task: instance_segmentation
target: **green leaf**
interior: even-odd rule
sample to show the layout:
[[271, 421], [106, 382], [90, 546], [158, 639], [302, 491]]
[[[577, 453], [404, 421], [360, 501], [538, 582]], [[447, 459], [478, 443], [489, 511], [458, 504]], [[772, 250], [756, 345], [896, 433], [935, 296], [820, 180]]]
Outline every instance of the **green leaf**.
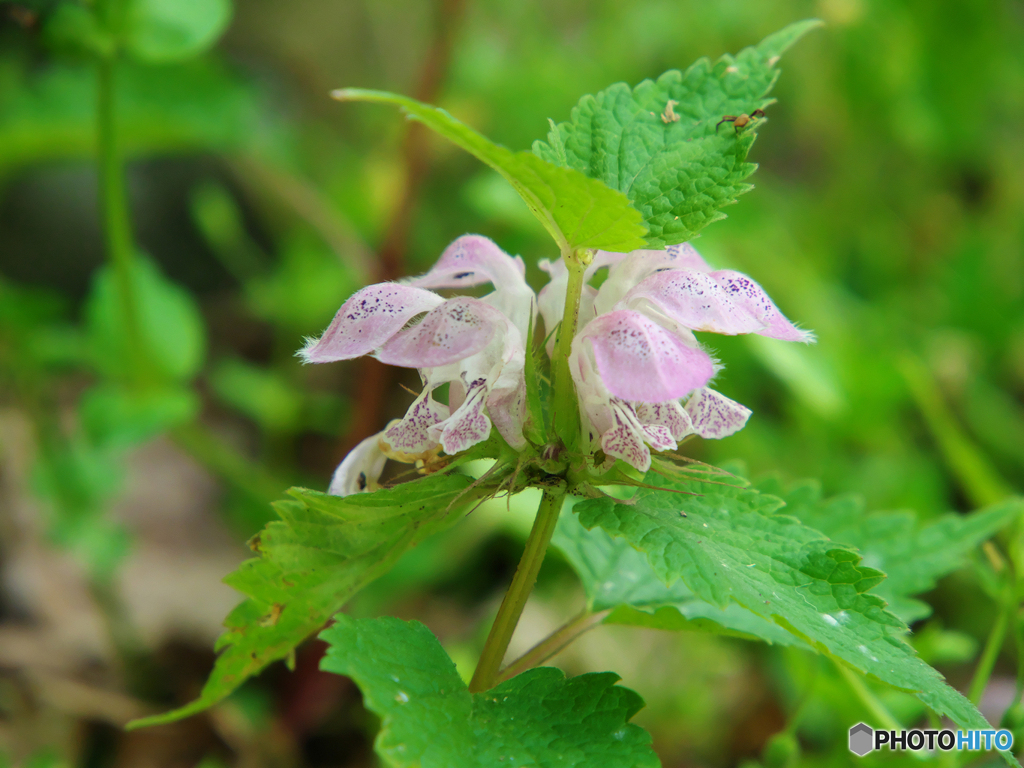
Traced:
[[[717, 126], [724, 116], [749, 115], [775, 101], [768, 96], [780, 72], [775, 66], [782, 53], [821, 21], [807, 20], [789, 26], [735, 56], [724, 55], [713, 64], [706, 58], [698, 60], [684, 72], [669, 70], [655, 81], [645, 80], [634, 88], [619, 82], [593, 96], [584, 96], [572, 111], [570, 120], [553, 126], [546, 141], [536, 141], [532, 150], [542, 159], [580, 172], [623, 193], [642, 214], [648, 228], [647, 243], [655, 247], [684, 242], [694, 237], [704, 226], [725, 217], [719, 210], [753, 187], [744, 181], [757, 167], [745, 161], [756, 134], [755, 122], [739, 129], [728, 123]], [[666, 109], [671, 99], [675, 109]]]
[[253, 365], [239, 359], [227, 359], [218, 363], [211, 373], [209, 379], [210, 386], [220, 399], [251, 418], [266, 429], [279, 431], [298, 428], [303, 408], [303, 393], [294, 387], [279, 373]]
[[888, 578], [872, 591], [889, 602], [889, 609], [909, 624], [931, 614], [931, 606], [910, 597], [932, 590], [938, 579], [966, 565], [970, 552], [1024, 512], [1024, 499], [1012, 498], [967, 515], [948, 514], [921, 525], [912, 512], [878, 512], [866, 514], [862, 498], [850, 495], [822, 500], [820, 484], [814, 481], [802, 481], [786, 487], [776, 478], [770, 477], [756, 482], [759, 491], [780, 496], [787, 504], [786, 511], [834, 540], [857, 548], [868, 564], [886, 572]]
[[67, 302], [57, 293], [51, 290], [11, 283], [0, 277], [0, 381], [13, 380], [25, 376], [31, 371], [82, 365], [85, 361], [80, 330], [67, 320]]
[[551, 668], [534, 668], [486, 692], [471, 694], [439, 642], [423, 624], [391, 618], [357, 619], [338, 614], [335, 624], [320, 635], [331, 645], [320, 666], [324, 670], [352, 677], [363, 692], [365, 705], [383, 719], [375, 748], [390, 767], [475, 768], [482, 766], [566, 766], [599, 765], [603, 768], [635, 768], [659, 765], [646, 732], [627, 721], [644, 705], [638, 694], [615, 684], [619, 678], [613, 673], [593, 673], [566, 679], [561, 671]]
[[[205, 353], [205, 337], [203, 321], [194, 300], [188, 292], [167, 280], [149, 259], [140, 257], [134, 262], [133, 287], [138, 322], [151, 366], [166, 381], [188, 381], [201, 369]], [[113, 270], [107, 265], [98, 270], [85, 310], [88, 333], [94, 364], [105, 376], [124, 381], [131, 376], [134, 363], [130, 358], [129, 345]]]
[[123, 526], [107, 517], [107, 512], [122, 483], [121, 467], [110, 452], [101, 450], [81, 439], [68, 441], [52, 436], [42, 442], [33, 471], [33, 489], [45, 505], [48, 537], [57, 545], [71, 552], [87, 569], [93, 579], [106, 580], [112, 577], [130, 549], [130, 538]]
[[58, 754], [58, 750], [53, 747], [44, 747], [35, 751], [22, 762], [14, 763], [8, 757], [5, 751], [0, 751], [0, 768], [11, 768], [16, 765], [20, 768], [69, 768], [71, 764]]
[[102, 449], [123, 449], [143, 442], [173, 427], [191, 420], [198, 414], [201, 404], [196, 393], [187, 388], [170, 386], [156, 389], [133, 390], [114, 385], [102, 384], [84, 393], [79, 410], [84, 429], [93, 444]]
[[679, 578], [702, 600], [723, 607], [734, 602], [789, 631], [821, 653], [891, 685], [915, 694], [924, 704], [966, 728], [988, 727], [984, 718], [968, 700], [946, 684], [940, 674], [919, 659], [903, 638], [906, 625], [886, 609], [884, 600], [867, 592], [885, 577], [881, 572], [861, 565], [859, 555], [791, 517], [777, 513], [784, 503], [779, 499], [739, 485], [670, 480], [668, 486], [694, 496], [641, 488], [630, 505], [610, 499], [586, 500], [575, 507], [585, 528], [599, 526], [613, 536], [623, 538], [644, 553], [657, 575], [671, 586]]
[[512, 185], [564, 252], [577, 249], [599, 249], [624, 252], [643, 247], [645, 231], [640, 214], [623, 194], [573, 169], [548, 162], [529, 152], [514, 152], [492, 142], [439, 108], [403, 96], [381, 91], [349, 88], [336, 91], [331, 95], [342, 101], [367, 101], [396, 104], [412, 118], [420, 121], [496, 170]]
[[[801, 481], [786, 488], [773, 476], [755, 484], [759, 491], [781, 497], [787, 503], [784, 511], [839, 542], [859, 548], [868, 565], [887, 572], [887, 578], [871, 591], [887, 600], [890, 610], [907, 623], [926, 617], [932, 609], [925, 603], [910, 598], [933, 588], [937, 579], [966, 564], [968, 552], [1019, 516], [1024, 507], [1020, 500], [1009, 501], [966, 516], [949, 515], [922, 527], [911, 512], [865, 514], [863, 501], [853, 495], [822, 500], [819, 482]], [[715, 632], [786, 645], [806, 646], [796, 636], [733, 602], [721, 607], [698, 599], [681, 579], [668, 587], [654, 572], [646, 558], [623, 539], [614, 539], [599, 528], [587, 531], [567, 508], [561, 517], [552, 542], [564, 554], [580, 578], [588, 598], [588, 611], [612, 610], [604, 623], [627, 624], [670, 630], [691, 630]], [[961, 638], [950, 639], [959, 652], [966, 653]], [[937, 652], [931, 656], [947, 658]]]
[[131, 0], [128, 6], [125, 40], [126, 49], [140, 60], [152, 63], [168, 63], [180, 61], [194, 56], [211, 47], [226, 29], [231, 17], [232, 9], [230, 0]]
[[347, 400], [337, 393], [303, 391], [282, 372], [258, 366], [236, 358], [230, 358], [215, 364], [207, 379], [212, 390], [220, 400], [250, 418], [265, 429], [274, 432], [294, 433], [304, 429], [332, 436], [336, 435], [338, 425], [346, 423], [350, 406]]
[[255, 314], [266, 321], [300, 334], [312, 334], [318, 332], [332, 318], [338, 307], [338, 297], [350, 295], [360, 287], [355, 273], [340, 262], [336, 255], [312, 237], [298, 236], [289, 239], [283, 246], [283, 252], [271, 273], [249, 279], [244, 286], [248, 302]]
[[[206, 151], [246, 152], [284, 162], [287, 129], [251, 86], [219, 62], [202, 59], [171, 67], [146, 65], [126, 60], [118, 66], [116, 82], [119, 142], [126, 158], [143, 154]], [[0, 180], [16, 168], [56, 159], [79, 158], [92, 160], [95, 154], [95, 66], [69, 66], [50, 61], [45, 68], [18, 67], [9, 60], [0, 92]]]
[[701, 600], [680, 580], [669, 586], [657, 576], [645, 556], [623, 539], [614, 539], [598, 527], [587, 531], [567, 505], [560, 517], [552, 542], [563, 554], [579, 576], [587, 596], [587, 610], [594, 612], [612, 609], [603, 623], [632, 625], [667, 630], [690, 630], [716, 633], [786, 645], [804, 645], [801, 641], [771, 621], [766, 620], [735, 603], [719, 606]]
[[974, 659], [977, 654], [978, 642], [973, 636], [963, 632], [941, 628], [937, 622], [929, 622], [921, 629], [915, 631], [910, 640], [920, 656], [929, 664], [964, 664]]
[[48, 46], [56, 50], [82, 55], [102, 57], [111, 55], [117, 46], [112, 35], [101, 27], [93, 10], [73, 2], [62, 2], [47, 16], [43, 32], [43, 37]]
[[460, 511], [477, 497], [463, 492], [472, 481], [462, 474], [432, 475], [390, 489], [340, 498], [297, 487], [288, 491], [292, 499], [274, 503], [281, 520], [271, 523], [249, 543], [260, 556], [244, 563], [224, 581], [248, 597], [226, 617], [227, 631], [216, 641], [221, 652], [198, 700], [174, 711], [132, 722], [132, 728], [171, 722], [211, 707], [273, 661], [287, 657], [297, 645], [322, 627], [355, 592], [390, 569], [402, 554], [428, 536], [458, 521]]

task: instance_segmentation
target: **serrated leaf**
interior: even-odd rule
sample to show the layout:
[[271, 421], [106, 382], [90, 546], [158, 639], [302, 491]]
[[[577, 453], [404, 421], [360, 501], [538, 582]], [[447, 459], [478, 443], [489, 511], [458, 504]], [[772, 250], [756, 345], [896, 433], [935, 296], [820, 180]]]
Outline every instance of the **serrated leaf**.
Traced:
[[399, 95], [381, 91], [349, 88], [335, 91], [333, 97], [345, 101], [370, 101], [397, 105], [412, 118], [418, 120], [496, 170], [512, 185], [563, 251], [579, 249], [599, 249], [624, 252], [643, 247], [645, 231], [641, 216], [625, 195], [573, 169], [548, 162], [529, 152], [514, 152], [489, 140], [439, 108]]
[[298, 644], [322, 627], [355, 592], [390, 569], [402, 554], [428, 536], [459, 520], [459, 511], [472, 501], [472, 494], [464, 494], [460, 505], [447, 509], [472, 481], [462, 474], [432, 475], [391, 488], [342, 498], [300, 488], [289, 490], [290, 499], [274, 504], [282, 520], [271, 523], [249, 543], [260, 556], [245, 562], [224, 581], [247, 596], [225, 619], [227, 630], [215, 644], [220, 654], [198, 700], [167, 713], [132, 722], [131, 728], [172, 722], [211, 707], [273, 661], [286, 658]]
[[562, 552], [578, 575], [587, 596], [587, 610], [594, 612], [612, 609], [604, 622], [669, 630], [689, 630], [709, 632], [786, 645], [804, 645], [800, 640], [772, 622], [766, 620], [735, 603], [719, 606], [701, 600], [679, 579], [670, 586], [657, 577], [647, 559], [624, 539], [614, 539], [598, 527], [587, 531], [570, 509], [566, 508], [562, 512], [551, 543]]
[[872, 591], [889, 602], [889, 609], [908, 623], [927, 617], [931, 612], [930, 606], [911, 597], [931, 590], [940, 578], [964, 566], [970, 552], [1024, 512], [1024, 499], [1012, 498], [967, 515], [946, 514], [921, 526], [912, 511], [865, 513], [863, 498], [848, 495], [823, 500], [820, 485], [814, 481], [802, 481], [786, 487], [776, 478], [770, 477], [756, 482], [760, 492], [778, 495], [785, 500], [787, 512], [834, 540], [857, 548], [870, 566], [886, 572], [888, 578]]
[[331, 645], [320, 666], [324, 670], [352, 677], [362, 690], [366, 706], [382, 718], [382, 727], [374, 746], [389, 766], [427, 768], [477, 768], [481, 766], [601, 766], [605, 768], [639, 768], [660, 765], [651, 748], [649, 735], [628, 720], [644, 705], [638, 694], [615, 684], [619, 678], [613, 673], [593, 673], [566, 679], [561, 671], [551, 668], [534, 668], [486, 692], [471, 694], [437, 639], [423, 624], [391, 618], [360, 619], [338, 614], [335, 624], [319, 636]]
[[885, 577], [878, 571], [861, 565], [858, 553], [834, 542], [790, 516], [777, 514], [784, 502], [747, 486], [668, 480], [668, 487], [698, 495], [688, 496], [661, 490], [640, 489], [631, 505], [608, 499], [587, 500], [576, 506], [581, 522], [588, 529], [598, 525], [613, 536], [623, 538], [644, 553], [656, 574], [670, 585], [680, 578], [700, 599], [722, 607], [734, 602], [789, 631], [821, 653], [894, 686], [915, 694], [923, 703], [965, 728], [988, 728], [985, 719], [967, 699], [946, 684], [939, 673], [920, 660], [904, 640], [905, 624], [887, 609], [883, 599], [867, 592]]
[[[756, 482], [759, 491], [780, 497], [787, 503], [784, 511], [839, 542], [859, 548], [867, 565], [887, 573], [887, 578], [870, 591], [888, 601], [888, 608], [906, 623], [927, 617], [931, 607], [911, 597], [933, 589], [937, 579], [966, 564], [968, 553], [1024, 511], [1024, 502], [1014, 499], [967, 516], [948, 515], [921, 527], [913, 514], [906, 512], [866, 513], [861, 498], [849, 495], [822, 500], [819, 482], [802, 481], [785, 488], [774, 476]], [[655, 574], [645, 557], [623, 539], [614, 539], [599, 528], [586, 530], [568, 509], [563, 512], [552, 541], [575, 569], [587, 594], [589, 611], [613, 610], [603, 623], [627, 624], [670, 630], [691, 630], [715, 632], [788, 645], [804, 645], [801, 641], [778, 626], [733, 603], [720, 607], [698, 599], [682, 580], [667, 586]]]
[[552, 163], [579, 171], [625, 194], [642, 215], [648, 228], [647, 243], [655, 247], [684, 242], [695, 236], [704, 226], [725, 216], [720, 210], [753, 187], [744, 181], [757, 167], [746, 159], [756, 134], [756, 125], [734, 126], [729, 123], [718, 125], [725, 116], [749, 115], [772, 104], [769, 94], [780, 73], [775, 64], [785, 50], [821, 21], [811, 20], [795, 23], [734, 56], [724, 55], [713, 64], [703, 57], [683, 72], [671, 69], [655, 81], [645, 80], [634, 88], [620, 82], [594, 95], [584, 96], [572, 110], [570, 120], [552, 127], [547, 140], [534, 142], [533, 153]]

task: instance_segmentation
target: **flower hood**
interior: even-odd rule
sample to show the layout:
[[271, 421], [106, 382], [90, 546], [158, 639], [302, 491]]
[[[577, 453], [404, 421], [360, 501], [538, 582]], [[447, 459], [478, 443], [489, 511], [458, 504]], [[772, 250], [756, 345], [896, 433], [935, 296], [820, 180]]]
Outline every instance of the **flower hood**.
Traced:
[[[606, 453], [645, 471], [650, 467], [650, 448], [674, 451], [679, 440], [692, 433], [708, 438], [722, 438], [744, 427], [751, 411], [706, 387], [720, 367], [698, 342], [693, 331], [731, 335], [753, 333], [789, 341], [813, 342], [813, 335], [797, 328], [784, 317], [759, 285], [743, 274], [729, 270], [713, 271], [690, 244], [685, 244], [659, 251], [641, 250], [626, 254], [597, 253], [584, 278], [589, 279], [599, 267], [609, 266], [608, 278], [598, 290], [585, 285], [577, 334], [573, 341], [570, 367], [576, 386], [585, 429]], [[549, 328], [561, 318], [553, 309], [564, 300], [568, 273], [563, 263], [545, 265], [553, 279], [539, 296], [540, 309]]]
[[[362, 289], [344, 303], [321, 338], [309, 341], [299, 354], [308, 363], [321, 363], [373, 354], [384, 363], [418, 369], [424, 386], [403, 419], [393, 421], [383, 432], [380, 440], [388, 455], [411, 462], [442, 450], [452, 455], [488, 438], [492, 423], [513, 447], [523, 448], [525, 338], [535, 312], [535, 295], [524, 280], [525, 268], [521, 259], [508, 256], [488, 238], [468, 234], [451, 243], [428, 274], [399, 283], [381, 283]], [[472, 287], [490, 282], [496, 289], [480, 299], [463, 296], [446, 299], [431, 290]], [[433, 391], [449, 383], [448, 404], [434, 400]]]

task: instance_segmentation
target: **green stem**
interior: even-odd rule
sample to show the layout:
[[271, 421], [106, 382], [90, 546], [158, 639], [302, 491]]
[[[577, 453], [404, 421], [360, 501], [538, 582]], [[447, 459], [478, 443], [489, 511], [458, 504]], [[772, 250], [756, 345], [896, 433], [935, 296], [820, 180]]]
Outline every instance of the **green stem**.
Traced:
[[800, 721], [803, 717], [812, 699], [812, 695], [816, 689], [819, 677], [819, 671], [824, 660], [819, 657], [813, 668], [810, 678], [807, 682], [793, 711], [789, 717], [786, 725], [782, 732], [792, 736], [796, 736]]
[[502, 669], [495, 682], [500, 683], [541, 664], [562, 650], [581, 635], [600, 624], [610, 614], [611, 608], [595, 613], [584, 612], [562, 626], [532, 648], [525, 654]]
[[563, 259], [569, 272], [563, 315], [559, 328], [552, 362], [553, 382], [553, 422], [555, 431], [566, 446], [573, 450], [578, 439], [579, 429], [579, 413], [574, 385], [569, 367], [569, 356], [578, 325], [580, 300], [584, 283], [586, 264], [571, 253], [563, 252]]
[[1004, 640], [1011, 616], [1016, 607], [1016, 598], [1012, 583], [1008, 579], [1003, 591], [999, 612], [989, 634], [970, 686], [968, 698], [977, 706], [982, 698]]
[[134, 262], [134, 249], [124, 181], [124, 173], [117, 140], [116, 123], [115, 74], [116, 61], [112, 56], [98, 59], [97, 117], [98, 157], [102, 211], [108, 259], [113, 269], [122, 319], [127, 338], [128, 352], [133, 363], [135, 383], [141, 383], [145, 378], [145, 348], [139, 324], [132, 277]]
[[[954, 752], [940, 751], [937, 757], [937, 764], [945, 768], [956, 768], [958, 765], [958, 753]], [[928, 713], [929, 726], [934, 730], [941, 730], [944, 726], [941, 717], [929, 708]]]
[[966, 494], [974, 505], [979, 507], [993, 504], [1010, 496], [1012, 491], [981, 450], [960, 426], [943, 397], [940, 388], [926, 366], [917, 358], [907, 354], [900, 362], [902, 373], [912, 396], [933, 435], [944, 458], [959, 481]]
[[836, 663], [837, 667], [851, 689], [881, 725], [885, 730], [901, 730], [903, 726], [898, 721], [868, 687], [860, 675], [844, 665]]
[[559, 517], [566, 491], [564, 482], [560, 480], [557, 485], [545, 490], [521, 560], [489, 633], [469, 687], [470, 692], [486, 691], [495, 684], [500, 666], [529, 596], [532, 590]]

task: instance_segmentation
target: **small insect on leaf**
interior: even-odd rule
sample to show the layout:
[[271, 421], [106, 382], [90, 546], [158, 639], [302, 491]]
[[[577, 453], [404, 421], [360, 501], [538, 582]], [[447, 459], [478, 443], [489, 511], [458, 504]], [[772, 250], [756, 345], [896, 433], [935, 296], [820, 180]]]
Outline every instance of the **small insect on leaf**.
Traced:
[[734, 129], [738, 132], [745, 127], [754, 119], [764, 117], [765, 113], [760, 109], [756, 109], [750, 114], [742, 114], [737, 116], [731, 115], [724, 116], [716, 125], [716, 133], [721, 124], [727, 122], [732, 123]]
[[674, 105], [680, 104], [677, 100], [669, 99], [666, 104], [665, 110], [661, 115], [662, 121], [666, 124], [677, 122], [680, 120], [680, 116], [674, 112]]

